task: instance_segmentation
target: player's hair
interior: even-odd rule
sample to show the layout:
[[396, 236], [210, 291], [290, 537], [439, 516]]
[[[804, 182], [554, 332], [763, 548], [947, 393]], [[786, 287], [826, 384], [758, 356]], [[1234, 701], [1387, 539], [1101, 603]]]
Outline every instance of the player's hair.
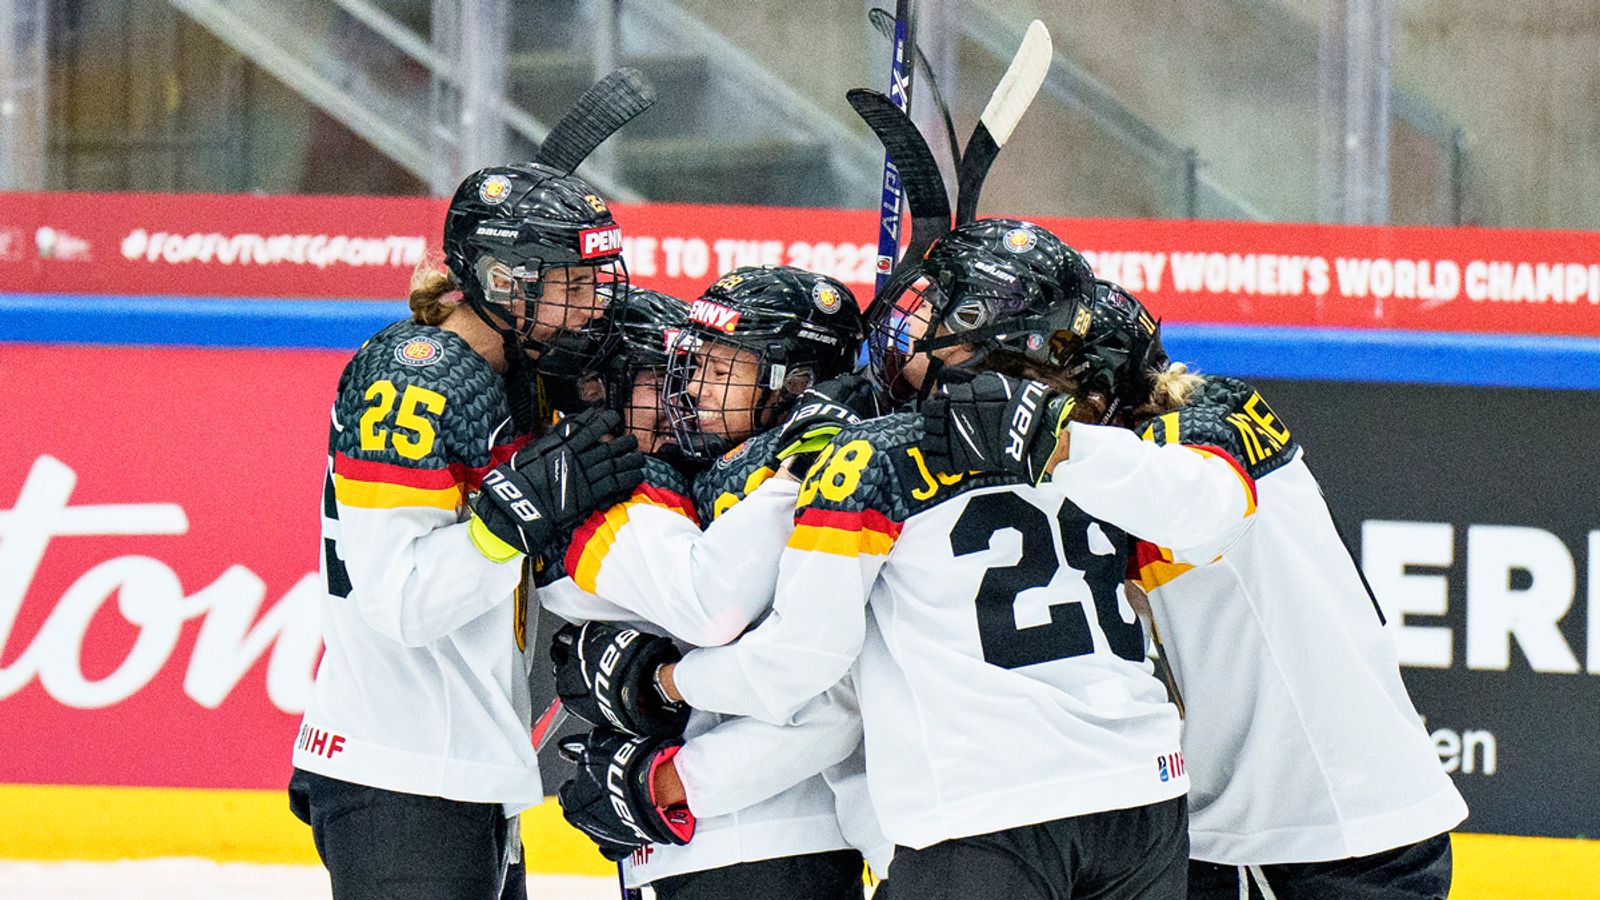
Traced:
[[446, 296], [461, 290], [445, 265], [442, 252], [430, 251], [424, 255], [415, 268], [410, 278], [408, 302], [414, 323], [433, 326], [440, 326], [456, 308], [456, 303], [445, 302]]
[[1140, 420], [1179, 409], [1187, 403], [1195, 391], [1199, 389], [1205, 380], [1200, 374], [1190, 371], [1186, 364], [1179, 362], [1169, 362], [1165, 368], [1154, 376], [1149, 400], [1135, 412], [1134, 418]]

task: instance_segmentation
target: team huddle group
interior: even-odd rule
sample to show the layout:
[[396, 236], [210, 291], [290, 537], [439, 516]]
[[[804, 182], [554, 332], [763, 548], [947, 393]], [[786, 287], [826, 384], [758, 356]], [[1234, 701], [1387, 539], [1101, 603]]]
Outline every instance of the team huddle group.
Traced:
[[[1015, 219], [979, 219], [952, 227], [863, 305], [836, 279], [791, 267], [738, 267], [686, 301], [629, 284], [616, 219], [594, 188], [562, 167], [534, 163], [481, 169], [459, 186], [446, 217], [442, 263], [420, 267], [411, 288], [412, 317], [372, 336], [344, 370], [332, 414], [323, 510], [324, 654], [294, 756], [291, 806], [310, 826], [337, 898], [525, 898], [518, 812], [544, 799], [532, 729], [552, 665], [561, 706], [594, 726], [559, 746], [576, 770], [558, 793], [565, 817], [621, 865], [625, 890], [648, 886], [663, 900], [862, 898], [864, 860], [879, 898], [1445, 898], [1451, 877], [1449, 833], [1467, 814], [1407, 696], [1382, 615], [1338, 534], [1295, 435], [1252, 387], [1168, 360], [1156, 316], [1047, 229]], [[541, 607], [569, 622], [552, 636], [533, 634]]]

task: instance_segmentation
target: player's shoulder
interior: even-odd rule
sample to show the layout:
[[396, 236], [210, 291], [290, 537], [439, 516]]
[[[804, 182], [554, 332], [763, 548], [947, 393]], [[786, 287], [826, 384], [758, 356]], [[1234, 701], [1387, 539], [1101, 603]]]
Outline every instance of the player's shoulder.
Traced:
[[1261, 477], [1289, 460], [1298, 446], [1290, 429], [1255, 388], [1247, 382], [1226, 376], [1207, 376], [1184, 405], [1175, 411], [1156, 417], [1140, 430], [1144, 439], [1156, 442], [1218, 447], [1234, 457], [1254, 477]]
[[752, 436], [720, 456], [693, 478], [692, 492], [702, 524], [708, 524], [775, 474], [775, 459], [780, 431], [773, 429]]
[[641, 497], [646, 501], [678, 511], [699, 524], [699, 518], [692, 496], [690, 479], [671, 463], [654, 455], [646, 455], [642, 480], [635, 492], [635, 497]]
[[336, 431], [335, 449], [356, 456], [404, 465], [432, 465], [427, 460], [479, 465], [487, 460], [494, 431], [503, 423], [506, 413], [505, 393], [498, 372], [456, 334], [436, 327], [404, 321], [387, 326], [362, 345], [344, 370], [335, 412]]
[[844, 427], [821, 453], [802, 481], [799, 498], [800, 506], [823, 507], [843, 511], [874, 510], [896, 521], [904, 521], [913, 513], [950, 493], [944, 489], [957, 480], [941, 473], [930, 472], [919, 444], [926, 433], [920, 413], [893, 413]]
[[459, 336], [444, 329], [408, 321], [400, 321], [385, 327], [363, 344], [346, 367], [346, 390], [364, 395], [378, 382], [431, 390], [452, 399], [464, 399], [473, 394], [500, 393], [490, 389], [500, 377], [492, 366]]

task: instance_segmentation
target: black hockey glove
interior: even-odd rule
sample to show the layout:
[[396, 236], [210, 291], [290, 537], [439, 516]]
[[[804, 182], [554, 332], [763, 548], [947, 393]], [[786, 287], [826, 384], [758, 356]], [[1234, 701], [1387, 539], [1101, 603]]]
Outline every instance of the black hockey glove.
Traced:
[[621, 418], [613, 411], [591, 410], [562, 419], [549, 433], [519, 450], [512, 459], [484, 475], [480, 491], [471, 501], [473, 516], [469, 532], [476, 547], [491, 559], [501, 563], [519, 553], [536, 554], [557, 534], [578, 524], [592, 512], [624, 501], [643, 478], [644, 458], [634, 437], [625, 435], [606, 442], [605, 436], [617, 428]]
[[1043, 383], [985, 372], [964, 383], [946, 385], [921, 405], [926, 435], [920, 445], [930, 471], [947, 473], [982, 472], [1008, 472], [1036, 485], [1047, 475], [1043, 468], [1057, 448], [1059, 437], [1074, 406], [1073, 397], [1052, 393]]
[[679, 738], [630, 737], [608, 728], [599, 728], [584, 736], [575, 736], [560, 743], [561, 755], [578, 766], [575, 776], [560, 787], [557, 795], [566, 820], [594, 840], [607, 860], [620, 860], [636, 848], [652, 843], [686, 845], [694, 834], [696, 819], [685, 803], [664, 808], [656, 804], [653, 794], [654, 770], [674, 757], [683, 743]]
[[[791, 413], [781, 426], [776, 459], [780, 463], [794, 456], [812, 457], [831, 441], [844, 427], [879, 415], [877, 393], [870, 381], [860, 375], [846, 374], [809, 388], [798, 397]], [[807, 460], [803, 458], [795, 464], [799, 474], [805, 474], [799, 465]]]
[[670, 639], [603, 622], [591, 622], [581, 626], [566, 624], [552, 636], [551, 651], [557, 694], [570, 711], [595, 725], [612, 727], [630, 734], [664, 737], [680, 736], [688, 721], [689, 709], [685, 703], [669, 701], [655, 685], [655, 674], [659, 666], [679, 661], [681, 654]]

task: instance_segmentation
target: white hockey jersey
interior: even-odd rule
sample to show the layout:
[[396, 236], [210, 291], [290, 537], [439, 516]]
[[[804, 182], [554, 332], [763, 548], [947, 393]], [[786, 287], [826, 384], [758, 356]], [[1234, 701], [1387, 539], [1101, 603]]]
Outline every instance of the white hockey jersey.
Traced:
[[[1235, 865], [1325, 861], [1375, 853], [1444, 833], [1463, 820], [1467, 808], [1442, 767], [1403, 685], [1390, 633], [1336, 529], [1298, 443], [1257, 392], [1233, 378], [1210, 378], [1188, 405], [1151, 423], [1140, 442], [1132, 432], [1072, 426], [1071, 458], [1054, 470], [1051, 486], [1083, 505], [1117, 502], [1105, 488], [1108, 471], [1137, 469], [1152, 457], [1182, 447], [1231, 457], [1255, 487], [1255, 521], [1215, 561], [1185, 557], [1157, 544], [1139, 544], [1135, 567], [1187, 708], [1183, 743], [1193, 781], [1190, 799], [1191, 855], [1200, 860]], [[1204, 509], [1177, 514], [1204, 516]]]
[[295, 746], [293, 766], [340, 780], [407, 793], [505, 805], [508, 814], [543, 801], [540, 777], [529, 734], [532, 711], [527, 679], [534, 655], [523, 653], [530, 635], [518, 595], [523, 559], [494, 564], [471, 544], [462, 512], [466, 495], [488, 469], [510, 457], [522, 441], [495, 441], [508, 417], [501, 377], [459, 337], [442, 329], [405, 322], [387, 327], [364, 345], [343, 372], [333, 413], [323, 505], [324, 653]]
[[920, 416], [899, 414], [844, 429], [801, 486], [795, 530], [783, 555], [774, 609], [763, 623], [731, 646], [693, 651], [675, 668], [676, 685], [690, 705], [782, 723], [853, 668], [864, 722], [867, 783], [883, 832], [897, 844], [917, 848], [950, 839], [1088, 813], [1151, 804], [1184, 795], [1188, 784], [1179, 747], [1179, 718], [1145, 656], [1144, 633], [1122, 590], [1128, 543], [1118, 529], [1089, 517], [1059, 496], [996, 475], [929, 473], [916, 443], [922, 431]]
[[[679, 475], [652, 459], [645, 480], [629, 501], [595, 516], [576, 533], [563, 561], [574, 576], [539, 590], [544, 607], [569, 620], [627, 621], [691, 644], [726, 644], [757, 619], [772, 602], [778, 559], [792, 529], [797, 483], [772, 479], [758, 449], [747, 458], [757, 477], [738, 472], [736, 494], [694, 506]], [[650, 845], [635, 852], [624, 864], [625, 881], [634, 888], [661, 878], [758, 860], [838, 850], [853, 846], [841, 832], [834, 793], [823, 773], [841, 771], [861, 743], [860, 717], [848, 685], [841, 685], [808, 703], [786, 726], [695, 710], [685, 731], [685, 745], [674, 761], [697, 823], [695, 836], [686, 846]], [[711, 471], [713, 483], [737, 465], [724, 465]], [[879, 838], [871, 848], [886, 865], [884, 842]], [[702, 533], [697, 521], [701, 514], [714, 519]], [[729, 464], [745, 458], [730, 453]]]

